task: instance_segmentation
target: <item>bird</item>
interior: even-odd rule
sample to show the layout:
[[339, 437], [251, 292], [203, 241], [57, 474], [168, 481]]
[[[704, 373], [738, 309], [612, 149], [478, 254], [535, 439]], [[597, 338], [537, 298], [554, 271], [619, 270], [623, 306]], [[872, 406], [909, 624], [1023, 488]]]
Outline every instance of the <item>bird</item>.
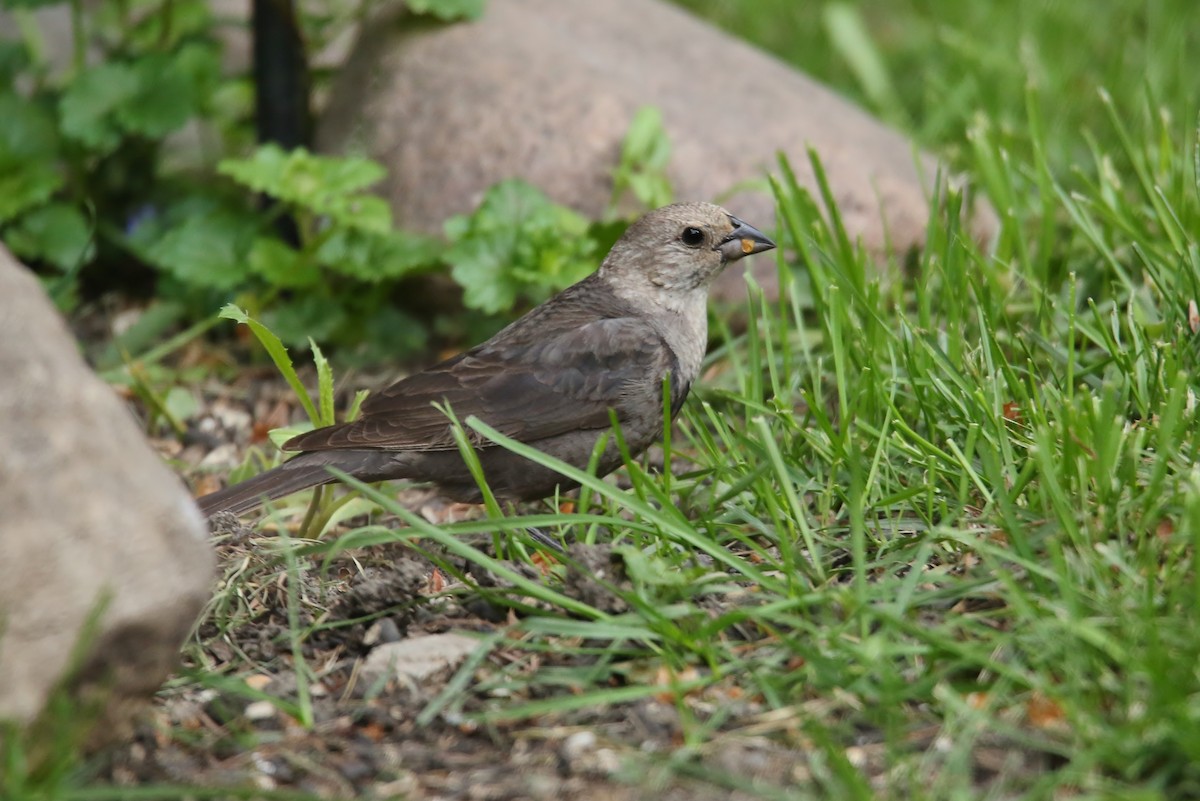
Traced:
[[[630, 453], [637, 456], [664, 435], [663, 382], [668, 381], [671, 420], [678, 413], [699, 373], [707, 345], [707, 288], [729, 263], [776, 247], [766, 235], [715, 204], [686, 201], [652, 210], [630, 225], [594, 272], [536, 307], [481, 344], [399, 381], [368, 397], [355, 420], [318, 428], [287, 440], [282, 449], [301, 453], [268, 471], [197, 500], [206, 518], [223, 511], [241, 515], [269, 501], [336, 480], [327, 468], [334, 468], [365, 482], [400, 479], [432, 483], [447, 500], [478, 504], [483, 494], [461, 456], [445, 406], [461, 421], [473, 415], [504, 435], [575, 466], [587, 468], [599, 439], [612, 430], [613, 414]], [[562, 475], [479, 437], [472, 441], [493, 496], [504, 501], [535, 501], [577, 486]], [[596, 463], [596, 475], [604, 476], [623, 463], [615, 438], [610, 437]]]

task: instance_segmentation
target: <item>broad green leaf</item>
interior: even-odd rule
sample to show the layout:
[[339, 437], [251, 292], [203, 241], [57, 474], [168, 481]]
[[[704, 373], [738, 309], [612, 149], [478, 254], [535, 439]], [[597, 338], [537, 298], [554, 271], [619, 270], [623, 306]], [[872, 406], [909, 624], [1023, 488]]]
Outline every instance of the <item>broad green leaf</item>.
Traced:
[[53, 118], [43, 107], [14, 94], [0, 92], [0, 160], [0, 222], [14, 218], [23, 211], [45, 202], [63, 185], [63, 178], [58, 165], [58, 139]]
[[176, 67], [175, 60], [167, 56], [153, 55], [141, 59], [131, 65], [138, 81], [138, 91], [129, 97], [126, 102], [114, 109], [115, 115], [124, 131], [143, 135], [149, 138], [158, 139], [182, 126], [194, 113], [195, 95], [193, 86], [187, 75]]
[[453, 243], [445, 255], [452, 266], [452, 277], [463, 287], [466, 306], [492, 313], [510, 309], [520, 297], [537, 302], [581, 278], [594, 268], [591, 258], [595, 245], [587, 236], [587, 222], [575, 212], [555, 204], [533, 186], [518, 180], [499, 183], [488, 191], [478, 209], [468, 217], [455, 217], [447, 221], [445, 229]]
[[206, 0], [152, 0], [153, 4], [161, 9], [156, 13], [142, 13], [135, 24], [130, 26], [127, 13], [112, 20], [113, 24], [120, 25], [129, 49], [138, 52], [153, 52], [174, 51], [180, 53], [189, 48], [198, 46], [214, 49], [209, 42], [199, 43], [201, 37], [211, 36], [214, 29], [214, 11], [220, 13], [220, 7]]
[[247, 261], [253, 235], [253, 221], [237, 215], [230, 209], [219, 209], [210, 213], [186, 219], [182, 224], [172, 227], [143, 249], [144, 256], [150, 261], [188, 284], [222, 290], [233, 289], [245, 281], [248, 274]]
[[359, 315], [359, 324], [355, 329], [356, 348], [354, 352], [355, 358], [367, 363], [375, 363], [393, 361], [408, 355], [425, 352], [428, 347], [428, 330], [420, 321], [387, 303], [382, 303], [372, 312]]
[[120, 143], [121, 131], [117, 121], [117, 114], [143, 88], [137, 69], [129, 65], [117, 62], [107, 62], [83, 72], [69, 86], [60, 99], [59, 108], [61, 130], [65, 135], [93, 149], [103, 153], [113, 150]]
[[383, 178], [386, 173], [380, 165], [367, 159], [356, 157], [337, 158], [314, 155], [301, 148], [287, 152], [272, 143], [258, 148], [251, 157], [244, 159], [227, 159], [218, 164], [218, 171], [256, 191], [264, 193], [319, 215], [326, 215], [341, 225], [382, 234], [388, 233], [392, 226], [391, 212], [386, 202], [377, 197], [359, 193]]
[[0, 41], [0, 86], [11, 85], [17, 75], [26, 70], [30, 64], [29, 52], [23, 42], [17, 41]]
[[613, 190], [612, 201], [614, 206], [628, 190], [645, 208], [655, 208], [670, 203], [673, 198], [673, 191], [666, 172], [671, 152], [671, 146], [664, 127], [661, 113], [657, 107], [645, 106], [637, 111], [623, 140], [620, 160], [613, 173]]
[[61, 175], [50, 165], [44, 162], [32, 162], [23, 169], [8, 171], [0, 170], [0, 222], [12, 219], [28, 208], [38, 205], [48, 199], [63, 183]]
[[270, 308], [262, 312], [262, 320], [285, 342], [294, 347], [304, 347], [310, 338], [321, 341], [334, 339], [353, 318], [349, 309], [350, 301], [344, 299], [340, 302], [328, 292], [311, 289], [287, 301], [278, 301]]
[[645, 168], [662, 169], [666, 167], [670, 153], [670, 142], [666, 135], [661, 112], [656, 106], [644, 106], [636, 112], [622, 145], [622, 158]]
[[262, 277], [272, 286], [284, 288], [300, 288], [314, 286], [321, 280], [321, 272], [311, 257], [298, 252], [278, 239], [260, 236], [255, 239], [248, 256], [248, 263], [252, 271]]
[[185, 421], [196, 415], [201, 410], [201, 404], [193, 391], [181, 386], [174, 386], [168, 389], [163, 401], [164, 411], [173, 419], [177, 421]]
[[94, 251], [89, 223], [75, 207], [61, 203], [53, 203], [37, 209], [23, 216], [6, 234], [6, 244], [19, 256], [26, 259], [42, 259], [65, 271], [70, 269], [91, 258]]
[[362, 281], [375, 282], [398, 278], [422, 268], [427, 268], [438, 263], [439, 257], [445, 246], [435, 238], [404, 232], [393, 231], [383, 234], [350, 228], [343, 228], [333, 232], [317, 249], [315, 257], [322, 264], [334, 271]]

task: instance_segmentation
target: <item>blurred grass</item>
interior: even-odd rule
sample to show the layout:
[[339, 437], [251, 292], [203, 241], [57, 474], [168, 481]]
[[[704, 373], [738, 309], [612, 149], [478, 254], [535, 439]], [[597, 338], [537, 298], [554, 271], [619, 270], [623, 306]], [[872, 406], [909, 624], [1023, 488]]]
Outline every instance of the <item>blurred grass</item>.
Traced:
[[[1014, 152], [1028, 156], [1033, 145], [1027, 125], [1026, 90], [1031, 85], [1039, 96], [1037, 113], [1045, 121], [1044, 140], [1050, 163], [1060, 167], [1090, 160], [1080, 132], [1091, 131], [1106, 148], [1115, 143], [1097, 94], [1104, 87], [1128, 113], [1146, 96], [1187, 125], [1193, 124], [1200, 95], [1200, 72], [1193, 64], [1200, 41], [1200, 4], [1187, 0], [1106, 0], [1102, 2], [1073, 2], [1069, 0], [868, 0], [833, 2], [800, 2], [796, 0], [675, 0], [826, 83], [961, 164], [966, 156], [964, 136], [976, 114], [986, 115]], [[858, 26], [864, 37], [846, 36], [845, 31]], [[878, 73], [865, 65], [880, 64]]]

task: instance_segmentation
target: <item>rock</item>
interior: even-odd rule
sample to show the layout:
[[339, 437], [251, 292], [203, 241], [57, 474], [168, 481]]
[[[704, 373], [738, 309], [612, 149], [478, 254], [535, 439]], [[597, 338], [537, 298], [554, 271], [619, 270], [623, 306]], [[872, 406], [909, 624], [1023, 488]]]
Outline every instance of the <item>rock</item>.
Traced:
[[114, 392], [86, 368], [68, 331], [34, 277], [0, 247], [0, 406], [0, 720], [33, 721], [56, 686], [67, 686], [79, 703], [102, 703], [95, 731], [103, 738], [119, 736], [138, 700], [153, 693], [177, 661], [179, 648], [209, 594], [214, 564], [202, 520], [185, 488], [146, 443], [143, 434]]
[[371, 650], [361, 668], [360, 679], [369, 685], [389, 676], [401, 676], [418, 683], [445, 669], [459, 664], [480, 645], [479, 639], [451, 631], [440, 633], [415, 636], [408, 639], [380, 644]]
[[613, 749], [601, 746], [597, 736], [593, 731], [581, 730], [573, 733], [566, 737], [559, 748], [559, 754], [568, 774], [590, 776], [600, 778], [616, 775], [622, 766], [618, 753]]
[[[715, 199], [755, 225], [770, 227], [775, 211], [768, 190], [743, 188], [776, 168], [776, 152], [786, 152], [801, 183], [816, 191], [806, 147], [819, 153], [848, 231], [877, 256], [889, 246], [902, 253], [923, 244], [928, 211], [926, 196], [939, 167], [929, 155], [916, 156], [910, 142], [841, 97], [769, 55], [660, 0], [608, 0], [590, 3], [555, 0], [492, 0], [479, 21], [434, 25], [397, 10], [368, 24], [332, 90], [318, 129], [318, 148], [329, 153], [362, 152], [383, 162], [390, 171], [382, 190], [402, 225], [436, 233], [447, 216], [471, 212], [489, 185], [516, 176], [537, 185], [553, 199], [594, 218], [602, 214], [611, 197], [611, 174], [632, 117], [642, 105], [659, 107], [673, 148], [668, 172], [679, 199]], [[994, 211], [979, 205], [972, 225], [978, 237], [989, 239], [997, 227]], [[773, 279], [774, 260], [758, 259], [755, 271]], [[741, 294], [740, 273], [725, 278]]]

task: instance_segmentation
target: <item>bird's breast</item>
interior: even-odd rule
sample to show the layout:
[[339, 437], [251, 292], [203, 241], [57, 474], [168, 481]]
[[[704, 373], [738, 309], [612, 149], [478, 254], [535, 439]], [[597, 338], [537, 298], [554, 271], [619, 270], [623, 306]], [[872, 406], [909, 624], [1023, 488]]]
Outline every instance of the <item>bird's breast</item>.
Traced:
[[685, 309], [664, 319], [660, 334], [675, 355], [676, 361], [676, 380], [680, 386], [690, 385], [697, 379], [707, 348], [707, 309], [702, 301], [698, 309]]

